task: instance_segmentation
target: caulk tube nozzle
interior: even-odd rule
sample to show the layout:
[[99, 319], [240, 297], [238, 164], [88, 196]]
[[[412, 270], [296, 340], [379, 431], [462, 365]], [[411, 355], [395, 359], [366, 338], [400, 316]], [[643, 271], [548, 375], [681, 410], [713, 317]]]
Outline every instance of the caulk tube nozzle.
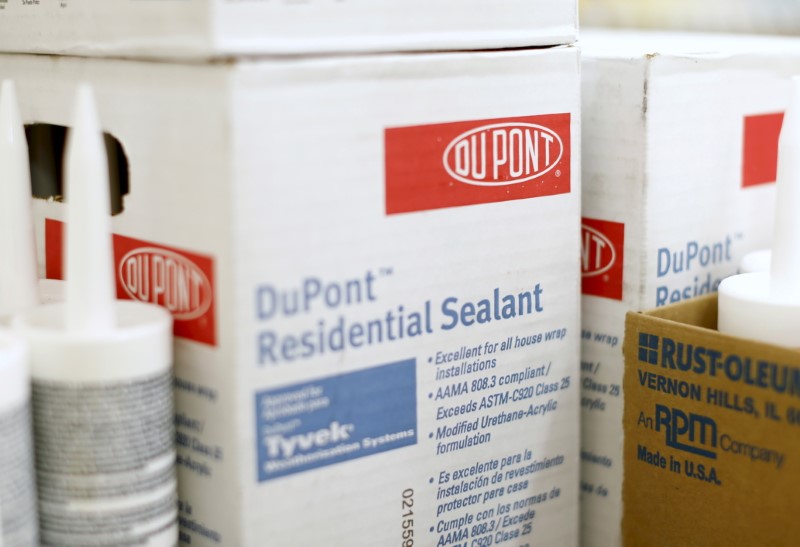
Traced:
[[796, 76], [792, 79], [790, 96], [779, 139], [774, 238], [769, 270], [732, 276], [724, 280], [719, 286], [718, 331], [737, 336], [790, 347], [800, 347], [800, 77]]
[[4, 80], [0, 86], [0, 255], [2, 263], [0, 270], [0, 317], [9, 316], [38, 305], [38, 298], [35, 247], [31, 207], [31, 189], [28, 150], [23, 126], [18, 107], [14, 84], [9, 80]]
[[65, 164], [67, 214], [66, 235], [66, 329], [72, 333], [88, 332], [100, 332], [112, 329], [115, 325], [114, 302], [115, 298], [113, 260], [110, 224], [110, 198], [107, 159], [103, 137], [99, 122], [92, 89], [86, 84], [79, 86], [76, 98], [73, 127], [68, 135]]

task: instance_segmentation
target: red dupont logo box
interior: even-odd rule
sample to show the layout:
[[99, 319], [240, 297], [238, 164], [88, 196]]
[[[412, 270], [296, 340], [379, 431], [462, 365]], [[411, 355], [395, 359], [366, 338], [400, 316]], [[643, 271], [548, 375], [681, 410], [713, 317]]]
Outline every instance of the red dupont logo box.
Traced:
[[624, 224], [615, 222], [587, 218], [583, 217], [581, 231], [582, 247], [581, 259], [582, 281], [582, 294], [602, 297], [619, 300], [623, 299], [623, 262], [624, 240]]
[[[216, 345], [213, 261], [210, 257], [114, 234], [113, 241], [117, 297], [160, 305], [170, 311], [174, 319], [174, 335], [211, 345]], [[50, 279], [63, 279], [63, 222], [46, 218], [45, 228], [46, 277]]]
[[570, 113], [553, 114], [392, 128], [385, 129], [385, 163], [386, 213], [393, 214], [570, 193], [570, 160], [571, 156]]
[[746, 187], [775, 182], [777, 178], [778, 141], [784, 115], [783, 113], [764, 114], [745, 116], [743, 124], [743, 147], [742, 188]]

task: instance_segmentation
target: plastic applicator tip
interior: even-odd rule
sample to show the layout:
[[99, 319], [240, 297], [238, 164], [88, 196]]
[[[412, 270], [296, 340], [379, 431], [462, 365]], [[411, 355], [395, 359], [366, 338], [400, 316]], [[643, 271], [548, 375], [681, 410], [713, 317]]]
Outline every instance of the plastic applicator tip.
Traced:
[[800, 76], [794, 76], [792, 80], [792, 88], [788, 107], [785, 114], [779, 139], [776, 193], [776, 204], [773, 247], [770, 268], [770, 292], [774, 297], [796, 301], [800, 300]]
[[115, 327], [114, 303], [115, 299], [113, 259], [111, 232], [108, 166], [102, 131], [99, 123], [93, 89], [84, 83], [78, 88], [75, 104], [73, 127], [69, 134], [66, 148], [65, 177], [67, 212], [66, 239], [66, 327], [69, 332], [87, 334], [105, 332]]
[[0, 316], [10, 315], [35, 307], [38, 303], [35, 245], [31, 207], [31, 186], [27, 143], [12, 80], [5, 80], [0, 85], [0, 255], [3, 265], [0, 269]]

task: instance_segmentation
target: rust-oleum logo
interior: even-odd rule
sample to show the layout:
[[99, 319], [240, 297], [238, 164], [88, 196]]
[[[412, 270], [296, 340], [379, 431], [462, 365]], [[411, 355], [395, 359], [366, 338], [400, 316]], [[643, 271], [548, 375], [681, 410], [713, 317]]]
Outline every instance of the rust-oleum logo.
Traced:
[[582, 294], [622, 300], [623, 295], [623, 262], [624, 240], [624, 224], [614, 222], [583, 217], [581, 231], [581, 254]]
[[199, 318], [207, 312], [211, 305], [213, 296], [211, 284], [207, 276], [199, 266], [181, 254], [161, 248], [149, 246], [135, 249], [126, 253], [119, 262], [118, 271], [119, 283], [128, 296], [133, 299], [162, 306], [168, 309], [176, 320], [190, 320]]
[[[210, 345], [216, 345], [216, 337], [213, 259], [208, 256], [114, 234], [112, 239], [116, 272], [117, 297], [159, 305], [170, 311], [174, 320], [174, 335]], [[47, 218], [45, 225], [46, 273], [48, 279], [63, 279], [63, 223]]]
[[563, 145], [558, 133], [540, 125], [524, 123], [501, 123], [483, 126], [470, 130], [456, 137], [446, 148], [443, 157], [444, 167], [451, 177], [467, 184], [486, 186], [516, 184], [528, 181], [544, 175], [556, 167], [563, 154]]
[[534, 116], [443, 123], [385, 129], [384, 137], [385, 165], [385, 205], [387, 215], [563, 194], [571, 192], [571, 117], [569, 112]]

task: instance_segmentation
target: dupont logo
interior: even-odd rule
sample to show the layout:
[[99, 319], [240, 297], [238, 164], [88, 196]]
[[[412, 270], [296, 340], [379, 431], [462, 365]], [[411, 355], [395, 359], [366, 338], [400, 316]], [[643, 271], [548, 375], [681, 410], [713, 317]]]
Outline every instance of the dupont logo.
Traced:
[[587, 218], [583, 217], [581, 231], [581, 256], [582, 294], [622, 300], [623, 295], [623, 262], [624, 240], [624, 224], [615, 222]]
[[499, 123], [475, 128], [456, 137], [446, 148], [443, 157], [444, 167], [451, 177], [463, 183], [485, 186], [518, 184], [543, 176], [557, 165], [563, 154], [563, 144], [558, 134], [543, 126], [526, 123]]
[[[114, 234], [113, 245], [116, 274], [117, 297], [159, 305], [170, 311], [174, 320], [174, 335], [216, 346], [215, 311], [213, 272], [213, 260], [206, 256]], [[63, 237], [64, 223], [47, 218], [45, 226], [46, 260], [46, 276], [51, 279], [63, 279]]]
[[163, 248], [151, 247], [141, 247], [128, 252], [119, 262], [118, 271], [118, 282], [129, 298], [144, 302], [156, 304], [168, 309], [176, 320], [186, 321], [196, 319], [204, 315], [211, 306], [213, 294], [210, 280], [199, 266], [183, 255]]
[[386, 214], [394, 214], [570, 193], [570, 113], [390, 128], [385, 130]]
[[778, 140], [784, 116], [783, 112], [757, 115], [745, 116], [743, 124], [743, 145], [742, 188], [775, 182], [777, 177]]
[[585, 278], [603, 274], [610, 270], [617, 263], [616, 251], [613, 244], [609, 238], [597, 229], [584, 224], [582, 227], [582, 274]]

